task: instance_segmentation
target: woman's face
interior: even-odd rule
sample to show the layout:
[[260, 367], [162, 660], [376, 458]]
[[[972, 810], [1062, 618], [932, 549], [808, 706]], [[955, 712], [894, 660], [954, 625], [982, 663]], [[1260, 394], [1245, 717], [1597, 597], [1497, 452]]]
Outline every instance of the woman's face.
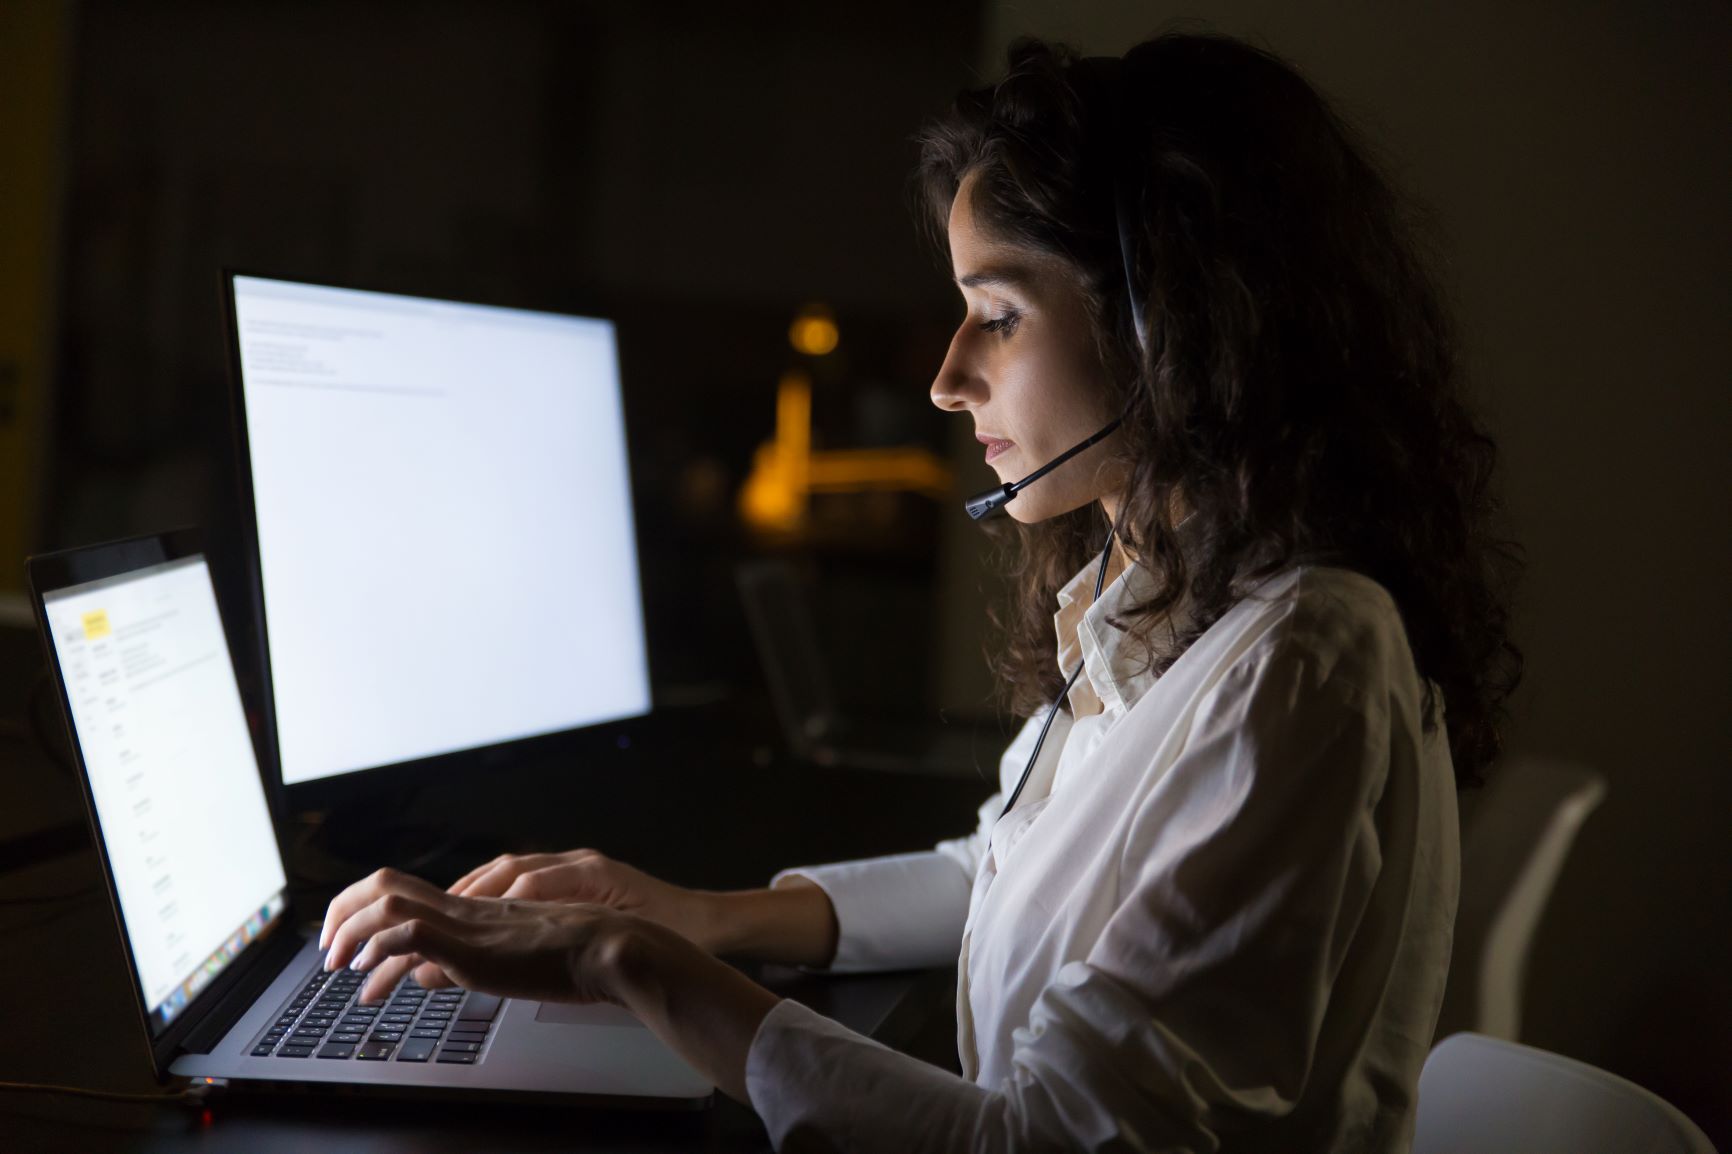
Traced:
[[[972, 206], [973, 174], [962, 181], [949, 216], [948, 235], [955, 279], [968, 308], [930, 391], [934, 403], [944, 410], [970, 412], [987, 461], [1004, 482], [1020, 479], [1097, 431], [1112, 418], [1105, 373], [1095, 347], [1083, 291], [1065, 265], [1054, 257], [1000, 241], [977, 228]], [[1117, 479], [1110, 464], [1113, 437], [1093, 447], [1019, 493], [1005, 508], [1018, 521], [1031, 524], [1105, 498], [1111, 515]]]

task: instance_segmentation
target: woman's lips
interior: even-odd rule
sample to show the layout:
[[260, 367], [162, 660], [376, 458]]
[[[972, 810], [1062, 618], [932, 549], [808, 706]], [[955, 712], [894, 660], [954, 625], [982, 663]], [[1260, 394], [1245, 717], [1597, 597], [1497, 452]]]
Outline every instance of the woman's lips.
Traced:
[[1014, 446], [1014, 442], [980, 433], [977, 433], [977, 439], [986, 446], [985, 460], [989, 462]]

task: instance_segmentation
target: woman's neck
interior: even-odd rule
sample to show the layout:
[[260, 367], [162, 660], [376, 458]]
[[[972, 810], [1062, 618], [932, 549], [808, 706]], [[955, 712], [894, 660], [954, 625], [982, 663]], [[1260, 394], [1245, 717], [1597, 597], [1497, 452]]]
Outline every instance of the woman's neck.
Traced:
[[1118, 523], [1118, 517], [1119, 511], [1122, 506], [1122, 494], [1113, 493], [1099, 498], [1099, 504], [1109, 524], [1116, 527]]
[[[1126, 548], [1124, 541], [1125, 537], [1118, 517], [1123, 506], [1124, 494], [1115, 492], [1098, 498], [1103, 513], [1114, 532], [1114, 547], [1119, 559], [1115, 567], [1121, 569], [1136, 559]], [[1183, 501], [1178, 492], [1173, 492], [1170, 504], [1174, 526], [1178, 525], [1188, 518], [1193, 512], [1187, 502]]]

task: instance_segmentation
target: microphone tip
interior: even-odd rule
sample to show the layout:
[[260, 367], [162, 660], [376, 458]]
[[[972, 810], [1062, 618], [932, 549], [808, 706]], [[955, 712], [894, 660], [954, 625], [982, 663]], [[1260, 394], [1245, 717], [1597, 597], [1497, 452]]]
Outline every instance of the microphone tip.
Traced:
[[1012, 483], [1007, 483], [977, 494], [965, 500], [965, 509], [972, 519], [978, 521], [999, 510], [1015, 496]]

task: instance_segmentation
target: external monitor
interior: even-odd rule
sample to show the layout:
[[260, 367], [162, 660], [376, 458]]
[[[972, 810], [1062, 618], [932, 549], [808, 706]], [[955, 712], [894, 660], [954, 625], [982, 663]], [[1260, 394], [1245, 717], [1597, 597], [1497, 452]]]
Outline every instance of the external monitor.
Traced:
[[232, 274], [227, 277], [243, 495], [250, 496], [266, 692], [282, 781], [288, 787], [642, 716], [650, 710], [650, 689], [615, 330], [606, 320]]

